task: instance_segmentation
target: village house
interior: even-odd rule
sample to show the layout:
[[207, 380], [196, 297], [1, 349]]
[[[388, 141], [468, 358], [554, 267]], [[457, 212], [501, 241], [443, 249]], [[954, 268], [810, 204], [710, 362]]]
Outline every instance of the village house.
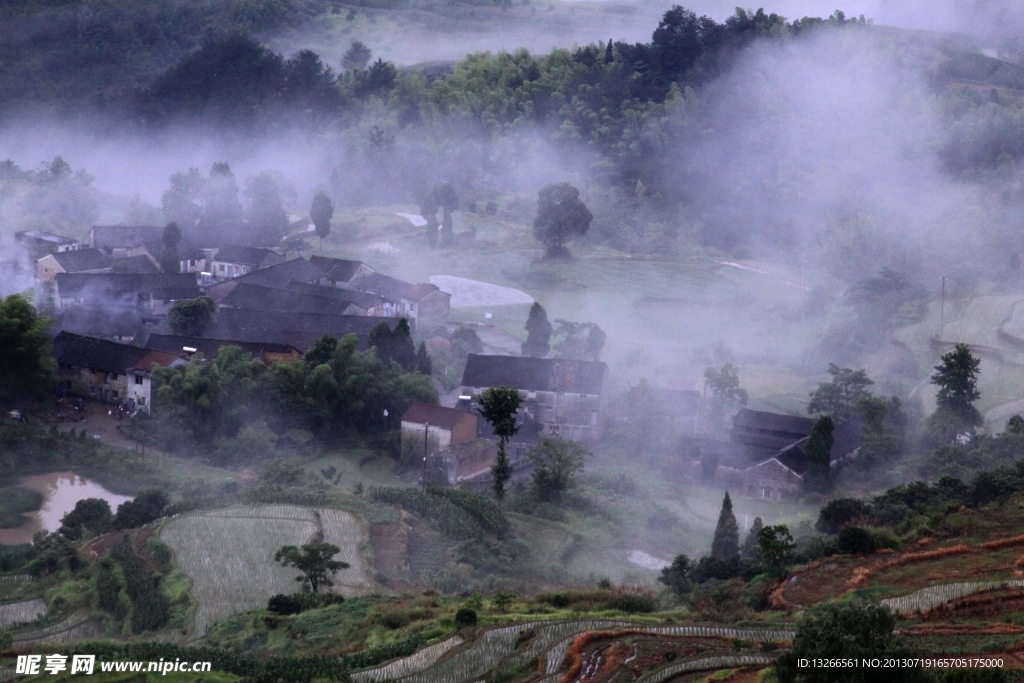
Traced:
[[477, 418], [471, 413], [461, 410], [417, 402], [412, 404], [401, 417], [401, 445], [403, 454], [411, 450], [425, 450], [424, 455], [435, 453], [477, 438]]
[[274, 288], [244, 283], [240, 283], [218, 302], [221, 308], [238, 308], [256, 312], [271, 311], [341, 315], [373, 315], [383, 307], [383, 299], [375, 295], [339, 289], [328, 286], [298, 283], [291, 283], [285, 288]]
[[141, 344], [144, 348], [170, 352], [189, 359], [197, 353], [206, 359], [215, 359], [224, 346], [236, 346], [252, 358], [257, 359], [268, 365], [275, 362], [295, 360], [303, 356], [295, 347], [285, 344], [276, 344], [264, 342], [255, 343], [233, 340], [175, 335], [156, 334], [150, 333]]
[[496, 442], [484, 439], [473, 439], [431, 454], [426, 459], [423, 475], [427, 484], [446, 486], [467, 485], [475, 488], [477, 484], [490, 481], [490, 469], [497, 457], [498, 447]]
[[152, 374], [155, 367], [174, 367], [187, 363], [181, 356], [163, 351], [147, 349], [106, 340], [61, 332], [53, 340], [53, 355], [58, 364], [58, 388], [66, 393], [96, 400], [103, 403], [126, 405], [129, 410], [138, 410], [150, 414], [153, 405]]
[[374, 274], [374, 270], [361, 261], [350, 260], [312, 255], [308, 261], [325, 273], [327, 284], [333, 287], [346, 287], [369, 275]]
[[51, 252], [62, 253], [68, 251], [73, 251], [81, 248], [79, 242], [72, 238], [36, 230], [18, 231], [14, 235], [15, 241], [27, 248], [33, 253]]
[[137, 249], [148, 243], [160, 243], [164, 227], [158, 226], [135, 226], [115, 225], [97, 226], [90, 229], [88, 244], [90, 248], [100, 249], [109, 256], [118, 257], [137, 255], [128, 253], [130, 250]]
[[327, 278], [323, 271], [303, 258], [296, 258], [275, 265], [252, 271], [244, 275], [218, 282], [206, 288], [206, 294], [219, 304], [236, 287], [241, 284], [247, 284], [276, 289], [285, 289], [292, 283], [315, 284], [323, 285], [327, 284]]
[[137, 309], [145, 313], [166, 314], [176, 301], [200, 297], [200, 292], [193, 275], [185, 273], [181, 274], [158, 273], [154, 274], [108, 273], [91, 274], [81, 273], [58, 273], [54, 280], [54, 302], [56, 310], [64, 310], [73, 306], [82, 305], [93, 308], [111, 307], [121, 309]]
[[[94, 308], [83, 306], [74, 306], [60, 312], [56, 319], [57, 332], [68, 332], [83, 336], [99, 338], [125, 343], [132, 343], [145, 330], [147, 321], [139, 313], [137, 309], [122, 309], [110, 307]], [[158, 321], [152, 317], [148, 323], [153, 324]]]
[[360, 278], [345, 288], [381, 295], [386, 301], [382, 315], [386, 317], [406, 318], [419, 329], [424, 331], [445, 324], [450, 314], [450, 305], [451, 295], [442, 291], [435, 285], [427, 283], [412, 284], [378, 273], [373, 273]]
[[521, 410], [523, 420], [534, 420], [542, 426], [542, 435], [577, 441], [597, 441], [603, 433], [606, 399], [604, 387], [607, 370], [606, 363], [593, 361], [469, 354], [462, 380], [462, 395], [466, 396], [471, 406], [475, 406], [481, 393], [490, 387], [499, 386], [517, 387], [523, 399]]
[[89, 249], [74, 250], [52, 253], [38, 259], [36, 263], [36, 278], [41, 283], [48, 284], [52, 282], [59, 273], [103, 273], [110, 272], [113, 264], [113, 260], [101, 250], [89, 248]]
[[[684, 438], [680, 446], [680, 459], [675, 474], [744, 495], [778, 501], [787, 496], [797, 495], [803, 491], [804, 481], [809, 465], [804, 449], [816, 421], [806, 417], [750, 410], [743, 407], [735, 417], [728, 441], [704, 437]], [[857, 457], [862, 422], [851, 418], [835, 426], [830, 454], [831, 467], [838, 468]]]
[[257, 343], [270, 343], [291, 345], [304, 353], [314, 346], [324, 335], [330, 335], [339, 340], [350, 333], [358, 338], [360, 351], [367, 349], [370, 332], [382, 322], [386, 322], [393, 332], [399, 320], [349, 315], [336, 315], [275, 311], [265, 311], [257, 313], [246, 309], [220, 308], [216, 321], [204, 331], [204, 336], [211, 338], [243, 341]]
[[226, 245], [218, 249], [214, 250], [209, 261], [210, 265], [209, 270], [215, 280], [221, 281], [245, 275], [251, 272], [283, 263], [286, 259], [283, 253], [278, 249], [261, 248], [235, 245]]

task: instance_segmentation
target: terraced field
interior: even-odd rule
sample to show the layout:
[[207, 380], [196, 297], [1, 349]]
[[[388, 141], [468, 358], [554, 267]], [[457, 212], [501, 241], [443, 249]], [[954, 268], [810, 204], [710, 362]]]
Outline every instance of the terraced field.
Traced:
[[0, 629], [7, 629], [14, 625], [26, 623], [33, 621], [39, 617], [44, 616], [47, 612], [46, 604], [40, 599], [30, 600], [0, 605]]
[[178, 567], [194, 581], [191, 591], [197, 603], [192, 630], [192, 636], [202, 636], [211, 624], [230, 615], [262, 607], [273, 594], [295, 592], [298, 588], [295, 570], [282, 567], [272, 557], [282, 545], [301, 545], [315, 537], [322, 527], [324, 539], [342, 548], [340, 558], [352, 566], [338, 574], [339, 592], [350, 595], [368, 590], [370, 583], [359, 548], [363, 531], [354, 516], [336, 510], [315, 510], [295, 506], [267, 505], [231, 508], [181, 516], [169, 521], [160, 531], [160, 539], [174, 551]]

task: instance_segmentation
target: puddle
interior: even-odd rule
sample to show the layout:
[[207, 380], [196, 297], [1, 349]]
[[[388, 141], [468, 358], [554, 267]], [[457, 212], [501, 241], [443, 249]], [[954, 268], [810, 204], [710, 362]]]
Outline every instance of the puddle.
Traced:
[[41, 530], [56, 531], [60, 526], [60, 521], [64, 515], [73, 510], [78, 501], [89, 498], [100, 498], [108, 501], [113, 513], [121, 503], [132, 499], [132, 497], [112, 493], [99, 484], [78, 476], [72, 472], [58, 472], [41, 475], [35, 475], [21, 478], [15, 486], [37, 491], [44, 496], [43, 507], [39, 511], [24, 513], [31, 520], [18, 528], [0, 529], [0, 545], [31, 543], [33, 534]]
[[628, 561], [633, 564], [644, 568], [657, 571], [669, 566], [671, 563], [665, 560], [661, 559], [639, 550], [634, 550], [627, 553]]

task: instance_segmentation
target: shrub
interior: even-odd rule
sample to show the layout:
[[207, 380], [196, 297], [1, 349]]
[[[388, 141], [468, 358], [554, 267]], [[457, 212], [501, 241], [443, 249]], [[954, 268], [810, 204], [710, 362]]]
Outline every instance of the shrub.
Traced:
[[636, 613], [650, 613], [656, 611], [656, 604], [651, 596], [641, 593], [621, 593], [612, 598], [603, 605], [604, 609], [610, 609], [617, 610], [631, 614]]
[[475, 626], [478, 620], [476, 611], [467, 607], [463, 607], [458, 609], [455, 615], [455, 625], [460, 628]]
[[820, 510], [819, 517], [814, 527], [818, 532], [834, 535], [845, 525], [865, 515], [870, 511], [870, 507], [861, 500], [849, 498], [838, 498], [829, 502]]
[[867, 530], [861, 527], [846, 527], [840, 530], [837, 541], [837, 546], [840, 552], [846, 554], [870, 554], [875, 552], [876, 548], [875, 540]]
[[278, 594], [273, 596], [269, 599], [267, 609], [272, 613], [283, 616], [298, 614], [302, 611], [301, 605], [292, 595]]

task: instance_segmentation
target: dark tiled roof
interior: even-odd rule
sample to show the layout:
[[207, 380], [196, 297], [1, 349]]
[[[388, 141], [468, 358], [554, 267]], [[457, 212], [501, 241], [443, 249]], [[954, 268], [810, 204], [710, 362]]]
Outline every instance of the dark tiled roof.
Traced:
[[291, 282], [314, 283], [326, 277], [323, 271], [303, 258], [297, 258], [279, 264], [251, 272], [228, 281], [239, 284], [244, 283], [276, 288], [286, 288]]
[[116, 259], [113, 262], [113, 268], [117, 273], [140, 274], [154, 274], [162, 272], [149, 257], [142, 255], [134, 256]]
[[365, 265], [360, 261], [348, 260], [314, 255], [309, 258], [310, 263], [321, 269], [327, 276], [331, 282], [349, 282], [353, 277], [360, 266]]
[[473, 415], [465, 411], [441, 406], [416, 402], [412, 404], [402, 416], [402, 421], [420, 424], [426, 424], [449, 430], [455, 427], [460, 421], [469, 420], [475, 425], [476, 419]]
[[436, 285], [423, 283], [414, 285], [395, 278], [377, 273], [373, 273], [359, 280], [351, 286], [355, 289], [366, 292], [370, 292], [381, 295], [393, 301], [404, 299], [411, 301], [418, 301], [429, 294], [440, 291]]
[[83, 249], [50, 254], [66, 273], [73, 273], [94, 270], [99, 270], [111, 267], [111, 260], [105, 253], [98, 249]]
[[[859, 419], [850, 419], [836, 426], [833, 432], [833, 443], [830, 453], [830, 459], [834, 461], [850, 453], [859, 447], [862, 424]], [[805, 437], [783, 448], [776, 456], [779, 461], [798, 474], [802, 475], [809, 469], [805, 449], [810, 437]]]
[[143, 323], [137, 312], [134, 308], [95, 308], [83, 306], [76, 306], [65, 311], [60, 315], [59, 324], [60, 330], [80, 335], [99, 337], [133, 337]]
[[386, 301], [390, 301], [381, 295], [331, 286], [297, 282], [293, 282], [286, 286], [287, 290], [320, 297], [328, 297], [343, 301], [352, 302], [363, 308], [367, 309], [381, 304]]
[[158, 298], [173, 299], [194, 298], [199, 296], [199, 291], [194, 274], [185, 273], [175, 274], [166, 273], [146, 274], [119, 273], [86, 274], [60, 273], [56, 275], [57, 287], [61, 296], [66, 298], [75, 297], [122, 298], [126, 295], [153, 295]]
[[102, 249], [125, 249], [135, 247], [147, 242], [161, 239], [164, 227], [158, 226], [134, 226], [114, 225], [98, 226], [92, 228], [94, 241], [93, 246]]
[[267, 343], [255, 343], [241, 341], [172, 335], [150, 334], [143, 345], [146, 349], [155, 349], [179, 354], [184, 353], [184, 347], [194, 348], [205, 357], [209, 359], [216, 358], [220, 349], [225, 346], [237, 346], [254, 358], [260, 358], [264, 353], [273, 354], [289, 355], [299, 352], [293, 346], [285, 344]]
[[[289, 289], [280, 289], [242, 283], [238, 283], [220, 302], [222, 307], [244, 309], [255, 311], [275, 311], [303, 313], [317, 313], [342, 316], [350, 305], [355, 304], [364, 312], [373, 306], [377, 300], [369, 295], [357, 292], [348, 292], [349, 296], [326, 296]], [[319, 290], [341, 291], [330, 287], [314, 285], [308, 285]], [[352, 300], [359, 298], [360, 304]]]
[[271, 255], [281, 256], [270, 249], [237, 245], [226, 245], [217, 250], [214, 260], [232, 263], [237, 263], [246, 265], [257, 266], [266, 258]]
[[527, 391], [547, 391], [592, 394], [601, 393], [607, 368], [606, 363], [590, 361], [469, 354], [462, 380], [462, 386], [474, 387], [514, 386]]
[[731, 439], [736, 442], [755, 446], [778, 449], [809, 435], [815, 423], [814, 419], [797, 416], [750, 410], [742, 408], [734, 418]]
[[53, 341], [53, 356], [60, 364], [102, 372], [122, 374], [135, 367], [151, 352], [147, 349], [91, 337], [64, 332], [60, 332]]
[[203, 336], [219, 339], [227, 339], [250, 342], [267, 342], [291, 345], [303, 352], [307, 351], [326, 333], [339, 339], [347, 334], [354, 334], [360, 339], [360, 348], [367, 349], [367, 340], [372, 329], [382, 322], [386, 322], [393, 331], [399, 319], [348, 315], [344, 316], [268, 311], [257, 314], [245, 309], [222, 308], [214, 325]]
[[15, 233], [15, 239], [19, 241], [33, 241], [39, 243], [55, 244], [59, 245], [68, 244], [73, 244], [78, 241], [72, 238], [36, 230], [20, 231]]

